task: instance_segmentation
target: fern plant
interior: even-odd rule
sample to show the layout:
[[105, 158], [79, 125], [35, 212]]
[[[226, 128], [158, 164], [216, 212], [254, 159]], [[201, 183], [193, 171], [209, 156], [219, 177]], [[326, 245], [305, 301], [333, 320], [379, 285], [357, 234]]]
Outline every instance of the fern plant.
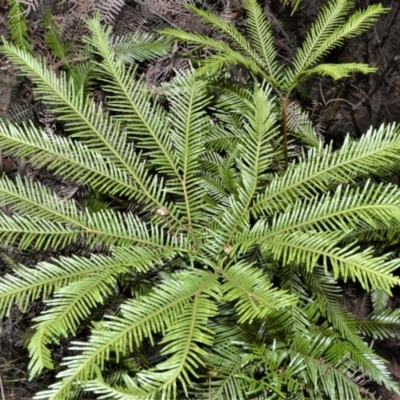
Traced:
[[[0, 203], [13, 213], [0, 214], [1, 243], [22, 248], [57, 249], [78, 241], [107, 246], [108, 252], [87, 257], [70, 256], [39, 263], [35, 268], [22, 265], [0, 279], [0, 315], [5, 316], [14, 304], [24, 310], [33, 299], [42, 298], [48, 307], [35, 321], [35, 332], [29, 343], [31, 378], [48, 368], [57, 368], [58, 381], [36, 395], [36, 399], [81, 399], [88, 391], [103, 399], [286, 399], [368, 399], [368, 389], [359, 384], [365, 377], [398, 392], [382, 359], [375, 354], [365, 337], [382, 338], [398, 335], [400, 313], [382, 308], [387, 295], [400, 281], [394, 273], [400, 264], [391, 254], [377, 255], [374, 248], [365, 245], [369, 234], [388, 242], [398, 235], [400, 223], [400, 193], [397, 185], [378, 183], [378, 178], [397, 168], [400, 155], [400, 127], [392, 124], [368, 131], [358, 142], [349, 137], [337, 152], [320, 142], [310, 126], [305, 132], [304, 152], [290, 154], [292, 161], [285, 170], [281, 168], [285, 158], [277, 105], [280, 100], [267, 81], [248, 89], [233, 87], [215, 93], [213, 82], [197, 78], [194, 72], [181, 73], [156, 96], [150, 92], [134, 66], [125, 64], [116, 54], [115, 40], [97, 17], [87, 23], [91, 35], [85, 41], [96, 55], [91, 62], [107, 96], [107, 111], [82, 90], [83, 74], [56, 73], [40, 58], [7, 41], [0, 50], [34, 82], [38, 98], [52, 106], [67, 135], [62, 137], [46, 134], [32, 124], [16, 125], [8, 121], [0, 121], [0, 146], [4, 152], [19, 156], [38, 166], [90, 186], [101, 193], [138, 205], [139, 212], [84, 208], [72, 200], [60, 200], [50, 190], [28, 179], [3, 177], [0, 181]], [[111, 296], [117, 294], [122, 281], [132, 285], [130, 298], [123, 302], [118, 312], [93, 322], [88, 340], [71, 341], [71, 355], [55, 366], [51, 349], [63, 339], [75, 337], [83, 321]], [[352, 279], [374, 294], [375, 311], [367, 320], [358, 320], [347, 312], [338, 281]]]
[[[289, 127], [287, 121], [291, 95], [298, 86], [311, 77], [317, 75], [339, 79], [346, 77], [355, 72], [364, 73], [373, 73], [376, 69], [361, 63], [345, 63], [339, 64], [321, 63], [324, 57], [332, 50], [343, 44], [345, 40], [359, 35], [371, 26], [381, 14], [387, 11], [381, 4], [374, 4], [349, 16], [350, 11], [353, 5], [353, 0], [330, 0], [320, 11], [318, 17], [309, 30], [301, 46], [296, 49], [296, 53], [292, 60], [282, 62], [275, 46], [272, 28], [257, 0], [245, 0], [244, 5], [247, 15], [247, 32], [249, 39], [244, 36], [233, 25], [212, 13], [188, 5], [189, 9], [220, 33], [227, 43], [206, 36], [177, 29], [164, 29], [163, 33], [181, 41], [188, 41], [215, 50], [215, 52], [201, 61], [201, 67], [195, 72], [199, 75], [216, 75], [230, 65], [239, 65], [269, 83], [279, 96], [284, 144], [286, 167], [288, 163], [287, 143]], [[300, 3], [295, 1], [294, 10]]]

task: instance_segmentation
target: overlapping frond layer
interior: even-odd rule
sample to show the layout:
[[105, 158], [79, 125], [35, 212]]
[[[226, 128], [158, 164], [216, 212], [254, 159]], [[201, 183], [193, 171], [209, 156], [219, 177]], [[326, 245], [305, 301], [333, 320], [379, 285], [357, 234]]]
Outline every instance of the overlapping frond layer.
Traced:
[[[154, 371], [144, 372], [138, 376], [140, 385], [135, 385], [136, 394], [132, 388], [132, 395], [155, 395], [161, 391], [168, 397], [175, 393], [177, 381], [185, 382], [187, 375], [197, 363], [203, 364], [199, 357], [202, 351], [195, 343], [204, 340], [210, 340], [210, 334], [205, 325], [208, 318], [213, 316], [216, 312], [214, 302], [210, 299], [218, 297], [216, 282], [217, 276], [204, 271], [188, 271], [177, 274], [173, 280], [168, 280], [148, 296], [138, 300], [131, 300], [121, 306], [123, 317], [110, 317], [108, 321], [102, 323], [101, 329], [95, 329], [88, 343], [77, 343], [72, 349], [82, 351], [79, 355], [68, 358], [66, 362], [68, 369], [60, 373], [59, 377], [64, 379], [53, 385], [48, 391], [41, 392], [37, 398], [62, 399], [65, 394], [69, 392], [74, 382], [91, 380], [97, 372], [97, 365], [101, 367], [110, 356], [110, 352], [114, 351], [117, 356], [132, 350], [134, 346], [139, 346], [144, 337], [148, 337], [153, 344], [153, 334], [159, 332], [167, 332], [171, 340], [175, 333], [175, 324], [182, 324], [181, 328], [187, 331], [188, 335], [184, 337], [180, 336], [179, 342], [173, 342], [179, 347], [175, 349], [180, 356], [165, 365], [159, 364]], [[167, 355], [174, 348], [167, 343], [166, 348]]]
[[65, 128], [72, 132], [72, 137], [78, 138], [90, 149], [101, 154], [119, 168], [129, 174], [146, 199], [156, 206], [161, 206], [163, 202], [162, 181], [155, 175], [150, 175], [143, 162], [133, 150], [133, 146], [122, 139], [124, 135], [120, 128], [120, 124], [111, 118], [106, 116], [91, 98], [84, 98], [82, 91], [75, 94], [73, 81], [63, 74], [59, 77], [53, 72], [47, 69], [45, 61], [39, 58], [35, 58], [9, 43], [5, 43], [3, 50], [7, 55], [25, 74], [32, 75], [36, 86], [35, 90], [43, 101], [53, 104], [60, 119], [65, 121]]
[[104, 87], [110, 94], [108, 98], [108, 106], [118, 113], [118, 117], [128, 126], [129, 135], [139, 142], [141, 149], [147, 149], [154, 160], [155, 164], [159, 166], [162, 171], [175, 176], [179, 175], [176, 163], [176, 158], [172, 151], [172, 143], [168, 133], [168, 126], [165, 115], [160, 106], [149, 104], [150, 95], [144, 82], [137, 80], [134, 73], [135, 69], [126, 69], [122, 61], [116, 57], [113, 49], [109, 42], [112, 27], [105, 29], [101, 28], [99, 19], [94, 19], [89, 22], [88, 26], [92, 33], [92, 38], [87, 40], [94, 48], [97, 53], [103, 58], [103, 62], [98, 67], [103, 74], [102, 78], [106, 83]]
[[215, 377], [210, 378], [210, 384], [214, 398], [236, 398], [242, 400], [246, 399], [246, 390], [244, 390], [241, 375], [243, 369], [244, 355], [243, 348], [227, 344], [216, 347], [209, 358], [210, 366], [210, 376], [215, 369]]
[[[11, 226], [15, 226], [16, 229], [12, 230], [8, 226], [9, 238], [3, 233], [6, 240], [11, 241], [19, 239], [21, 247], [26, 241], [36, 242], [36, 246], [57, 247], [64, 244], [72, 238], [78, 235], [87, 235], [88, 244], [101, 242], [110, 246], [115, 245], [127, 245], [135, 243], [142, 246], [148, 246], [169, 249], [173, 246], [185, 246], [183, 237], [167, 235], [163, 229], [149, 222], [144, 222], [134, 215], [130, 214], [120, 214], [112, 211], [104, 210], [94, 213], [78, 211], [77, 205], [72, 201], [59, 199], [48, 190], [40, 185], [18, 179], [13, 183], [5, 178], [0, 183], [0, 192], [2, 199], [0, 205], [8, 205], [10, 209], [21, 213], [25, 216], [29, 216], [29, 219], [15, 216], [11, 218], [2, 216], [10, 219]], [[36, 239], [32, 238], [32, 232], [36, 227]], [[38, 229], [41, 225], [44, 229]]]
[[330, 147], [321, 146], [317, 149], [310, 149], [306, 157], [297, 164], [290, 165], [285, 174], [274, 178], [263, 194], [258, 195], [252, 207], [252, 212], [271, 214], [277, 211], [283, 210], [292, 205], [299, 199], [315, 196], [319, 192], [328, 190], [340, 183], [352, 182], [353, 179], [359, 176], [365, 176], [371, 173], [381, 175], [385, 174], [400, 157], [400, 134], [399, 127], [393, 124], [388, 126], [383, 125], [377, 130], [371, 129], [356, 142], [348, 136], [340, 150], [335, 151]]
[[55, 222], [68, 223], [79, 226], [79, 213], [77, 204], [72, 201], [64, 200], [57, 198], [56, 194], [38, 183], [34, 183], [31, 179], [21, 179], [18, 176], [14, 182], [4, 176], [0, 181], [0, 206], [8, 206], [9, 209], [19, 213], [26, 214], [38, 220], [42, 219]]
[[316, 264], [311, 273], [304, 269], [302, 275], [307, 284], [309, 290], [318, 301], [315, 302], [315, 307], [323, 317], [325, 317], [340, 334], [342, 338], [349, 341], [357, 348], [365, 351], [365, 344], [360, 336], [358, 335], [356, 318], [348, 312], [344, 304], [342, 291], [330, 274], [327, 274], [322, 266]]
[[[0, 280], [0, 316], [9, 313], [14, 303], [24, 312], [33, 300], [41, 298], [47, 307], [35, 321], [35, 333], [29, 342], [31, 377], [53, 366], [52, 347], [63, 338], [80, 337], [71, 347], [54, 384], [34, 398], [50, 400], [74, 400], [90, 390], [102, 398], [149, 400], [191, 398], [219, 400], [223, 398], [254, 399], [297, 397], [359, 400], [358, 379], [365, 376], [390, 388], [395, 388], [381, 359], [365, 344], [363, 337], [381, 338], [398, 336], [399, 312], [385, 311], [390, 290], [399, 283], [400, 260], [383, 251], [400, 236], [400, 194], [397, 182], [387, 183], [387, 177], [400, 167], [400, 128], [393, 124], [370, 130], [357, 141], [347, 137], [339, 150], [321, 142], [307, 115], [290, 98], [290, 91], [312, 74], [327, 75], [336, 79], [355, 71], [370, 73], [371, 69], [363, 64], [316, 65], [327, 52], [367, 28], [384, 10], [376, 4], [347, 18], [351, 0], [329, 0], [295, 56], [292, 68], [279, 62], [268, 18], [256, 0], [245, 0], [248, 40], [231, 24], [206, 11], [191, 9], [230, 42], [175, 30], [164, 31], [177, 39], [190, 41], [212, 50], [197, 71], [179, 72], [161, 88], [148, 88], [133, 62], [165, 54], [170, 45], [149, 35], [135, 34], [115, 38], [97, 15], [88, 23], [87, 51], [95, 54], [87, 60], [72, 62], [68, 72], [54, 73], [43, 60], [6, 42], [2, 50], [22, 73], [31, 77], [37, 98], [50, 105], [67, 137], [29, 125], [0, 122], [0, 147], [2, 151], [91, 187], [95, 193], [92, 203], [81, 195], [63, 200], [36, 182], [11, 175], [0, 180], [0, 238], [3, 245], [57, 249], [76, 242], [103, 253], [89, 257], [64, 257], [29, 267], [15, 267]], [[338, 280], [354, 280], [367, 290], [372, 290], [374, 312], [363, 322], [346, 312]], [[117, 311], [92, 324], [90, 335], [81, 329], [98, 307], [119, 297], [124, 301]], [[253, 75], [231, 81], [236, 72], [228, 70], [232, 63], [248, 69]], [[101, 87], [104, 101], [90, 95], [94, 87]], [[250, 80], [258, 76], [265, 80], [251, 88]], [[282, 132], [297, 138], [286, 145]], [[312, 148], [303, 151], [299, 139]]]
[[182, 221], [189, 229], [199, 224], [200, 220], [204, 221], [205, 214], [201, 211], [204, 209], [204, 194], [198, 184], [199, 174], [199, 159], [205, 150], [205, 138], [210, 129], [209, 119], [205, 109], [209, 101], [208, 93], [204, 82], [194, 79], [194, 76], [178, 76], [174, 81], [174, 86], [172, 89], [170, 97], [171, 110], [169, 119], [171, 127], [170, 132], [175, 153], [178, 161], [177, 166], [180, 172], [179, 178], [182, 189], [176, 189], [177, 183], [174, 179], [167, 183], [170, 193], [179, 194], [184, 200], [176, 204], [182, 211], [183, 216]]
[[277, 290], [271, 286], [273, 285], [265, 279], [261, 270], [255, 268], [245, 263], [239, 262], [225, 268], [221, 272], [222, 277], [224, 278], [225, 282], [222, 286], [225, 301], [236, 301], [236, 307], [239, 317], [239, 323], [250, 322], [258, 318], [264, 318], [272, 311], [281, 310], [296, 303], [298, 298], [283, 291]]
[[[99, 304], [103, 304], [104, 300], [115, 291], [116, 277], [130, 270], [137, 272], [144, 272], [168, 259], [174, 254], [172, 251], [146, 248], [134, 248], [128, 249], [115, 247], [112, 251], [114, 257], [94, 256], [89, 259], [83, 258], [71, 258], [65, 259], [63, 265], [67, 264], [75, 271], [87, 272], [81, 275], [80, 280], [73, 280], [69, 283], [54, 291], [53, 298], [46, 302], [49, 307], [42, 315], [35, 319], [35, 327], [36, 331], [29, 344], [29, 349], [31, 354], [30, 369], [31, 378], [40, 372], [44, 368], [52, 368], [51, 352], [47, 345], [58, 342], [60, 337], [66, 337], [75, 333], [81, 322], [90, 315], [91, 310]], [[51, 269], [50, 265], [46, 266]]]
[[[233, 49], [225, 43], [212, 38], [194, 33], [171, 29], [165, 29], [161, 32], [180, 41], [186, 41], [198, 44], [204, 47], [213, 49], [219, 52], [211, 55], [202, 61], [202, 66], [194, 71], [197, 76], [212, 75], [219, 72], [228, 64], [238, 64], [262, 76], [269, 82], [269, 77], [265, 73], [264, 69], [257, 58], [259, 57], [251, 50], [253, 56], [245, 57], [247, 55]], [[245, 46], [251, 49], [248, 44]]]
[[[274, 149], [271, 144], [279, 134], [276, 128], [276, 122], [277, 116], [273, 111], [274, 105], [270, 98], [270, 91], [267, 85], [266, 87], [255, 87], [250, 112], [246, 120], [242, 135], [239, 139], [237, 146], [237, 151], [235, 163], [240, 172], [240, 176], [229, 205], [225, 204], [219, 205], [216, 207], [221, 210], [221, 215], [220, 222], [221, 228], [218, 232], [218, 237], [214, 240], [223, 247], [226, 244], [230, 245], [235, 234], [248, 226], [249, 220], [249, 209], [254, 198], [259, 189], [263, 184], [263, 174], [269, 169], [273, 163], [275, 154]], [[224, 181], [224, 175], [220, 177]]]
[[[89, 184], [99, 190], [107, 193], [124, 195], [130, 198], [135, 197], [141, 199], [146, 198], [145, 193], [134, 182], [126, 171], [109, 162], [100, 153], [93, 151], [82, 143], [58, 136], [50, 137], [43, 132], [31, 126], [24, 125], [20, 126], [14, 125], [9, 122], [0, 121], [0, 143], [2, 150], [25, 158], [37, 167], [47, 166], [57, 173], [84, 184]], [[139, 163], [138, 168], [143, 166]]]
[[129, 246], [135, 244], [141, 246], [148, 246], [151, 248], [162, 248], [167, 251], [173, 248], [186, 248], [186, 238], [182, 235], [173, 235], [169, 234], [160, 226], [149, 222], [145, 222], [135, 215], [130, 213], [119, 213], [109, 210], [100, 210], [99, 212], [93, 213], [87, 212], [85, 216], [86, 225], [88, 233], [88, 242], [92, 243], [100, 242], [108, 245]]
[[96, 66], [93, 62], [89, 61], [84, 61], [86, 62], [79, 63], [72, 66], [68, 72], [68, 74], [72, 81], [74, 86], [75, 93], [78, 95], [83, 91], [83, 96], [87, 96], [93, 89], [96, 82]]
[[[299, 336], [295, 338], [292, 346], [291, 353], [292, 363], [296, 362], [304, 368], [298, 371], [298, 381], [308, 383], [310, 387], [319, 388], [321, 395], [316, 394], [318, 399], [323, 399], [322, 393], [333, 399], [338, 398], [353, 399], [355, 400], [359, 398], [359, 393], [357, 385], [353, 380], [350, 372], [344, 373], [339, 366], [347, 361], [345, 358], [336, 364], [331, 361], [330, 353], [336, 350], [336, 352], [338, 347], [333, 338], [320, 336], [310, 336], [306, 335], [303, 337]], [[336, 356], [333, 360], [340, 360]]]
[[128, 268], [113, 268], [101, 272], [78, 281], [73, 282], [67, 286], [62, 288], [55, 293], [52, 299], [47, 302], [48, 306], [55, 306], [48, 310], [36, 319], [36, 331], [30, 341], [29, 346], [31, 357], [29, 366], [31, 378], [42, 372], [43, 368], [53, 368], [52, 355], [51, 350], [47, 347], [52, 343], [59, 343], [59, 338], [74, 334], [84, 319], [89, 316], [92, 308], [101, 303], [111, 294], [116, 283], [116, 276]]
[[353, 377], [349, 376], [349, 374], [345, 374], [356, 383], [357, 376], [365, 376], [369, 377], [376, 382], [378, 382], [396, 393], [399, 393], [399, 388], [397, 383], [393, 381], [391, 374], [386, 366], [387, 362], [375, 354], [371, 349], [366, 346], [364, 350], [360, 350], [347, 341], [338, 340], [326, 351], [326, 359], [333, 365], [332, 361], [336, 360], [336, 368], [339, 366], [344, 367], [347, 372], [353, 371]]

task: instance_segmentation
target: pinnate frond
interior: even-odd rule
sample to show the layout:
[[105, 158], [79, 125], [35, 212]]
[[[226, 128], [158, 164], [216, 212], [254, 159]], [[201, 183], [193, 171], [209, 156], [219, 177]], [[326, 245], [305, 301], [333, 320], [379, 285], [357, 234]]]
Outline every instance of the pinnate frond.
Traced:
[[239, 323], [250, 322], [254, 319], [259, 318], [264, 318], [272, 311], [281, 310], [297, 302], [297, 297], [287, 294], [283, 291], [273, 289], [271, 284], [263, 278], [262, 271], [256, 269], [249, 265], [240, 262], [223, 269], [221, 273], [225, 281], [222, 287], [225, 301], [236, 301], [236, 307], [239, 317]]
[[281, 176], [276, 176], [263, 194], [258, 196], [253, 206], [254, 211], [271, 213], [277, 210], [285, 210], [289, 205], [293, 205], [297, 199], [313, 196], [320, 190], [325, 191], [335, 184], [351, 182], [357, 177], [372, 173], [380, 175], [386, 173], [399, 157], [400, 142], [399, 127], [393, 124], [388, 126], [383, 125], [378, 129], [369, 129], [357, 142], [347, 137], [343, 145], [339, 150], [335, 151], [330, 147], [321, 146], [317, 149], [310, 149], [306, 157], [297, 164], [290, 165], [286, 173]]

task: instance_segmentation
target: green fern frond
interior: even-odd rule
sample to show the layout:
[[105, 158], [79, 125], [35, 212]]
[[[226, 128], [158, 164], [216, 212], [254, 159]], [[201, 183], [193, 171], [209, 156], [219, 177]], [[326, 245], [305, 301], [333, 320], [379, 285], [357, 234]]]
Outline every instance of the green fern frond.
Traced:
[[101, 191], [113, 194], [121, 193], [125, 195], [129, 198], [138, 194], [143, 195], [142, 191], [136, 187], [126, 172], [116, 166], [106, 162], [106, 159], [99, 153], [90, 151], [88, 147], [78, 142], [58, 136], [50, 137], [42, 131], [39, 131], [31, 125], [26, 125], [18, 126], [13, 124], [0, 121], [0, 127], [2, 134], [0, 137], [0, 143], [3, 150], [24, 158], [39, 168], [45, 166], [60, 174], [84, 184], [89, 184]]
[[346, 182], [352, 182], [356, 177], [371, 173], [378, 174], [384, 174], [399, 157], [400, 139], [398, 127], [394, 125], [382, 126], [377, 130], [371, 129], [357, 141], [347, 137], [342, 147], [336, 151], [329, 147], [320, 146], [319, 149], [310, 149], [304, 160], [300, 160], [299, 164], [291, 164], [284, 175], [275, 177], [262, 195], [258, 195], [252, 207], [252, 211], [271, 213], [277, 210], [284, 210], [299, 198], [313, 196], [320, 190], [326, 191], [333, 185]]
[[315, 307], [317, 307], [321, 315], [327, 319], [338, 332], [340, 332], [342, 338], [348, 341], [358, 348], [365, 346], [357, 331], [357, 319], [348, 312], [343, 301], [343, 293], [335, 280], [330, 275], [326, 274], [323, 267], [316, 265], [311, 273], [306, 271], [302, 274], [312, 295], [316, 298]]
[[377, 290], [373, 290], [371, 293], [371, 300], [373, 308], [375, 313], [378, 314], [382, 313], [387, 307], [388, 303], [390, 297], [389, 294], [382, 290], [378, 289]]
[[42, 22], [44, 27], [46, 30], [44, 38], [47, 44], [54, 55], [64, 62], [67, 61], [68, 56], [72, 51], [71, 45], [66, 44], [63, 40], [60, 31], [55, 22], [49, 9], [46, 12]]
[[[91, 99], [87, 99], [84, 103], [83, 92], [75, 94], [71, 80], [67, 83], [65, 74], [60, 79], [52, 72], [47, 70], [43, 60], [37, 60], [11, 44], [5, 43], [3, 50], [11, 60], [15, 63], [26, 73], [34, 76], [33, 80], [37, 85], [37, 91], [42, 99], [55, 105], [54, 113], [60, 113], [60, 119], [66, 121], [65, 128], [71, 132], [71, 137], [80, 138], [82, 143], [87, 145], [89, 149], [96, 151], [113, 161], [114, 165], [119, 166], [129, 174], [142, 198], [150, 198], [154, 208], [165, 206], [163, 201], [165, 197], [162, 180], [154, 175], [150, 175], [141, 159], [133, 150], [132, 145], [121, 140], [120, 124], [111, 118], [107, 118]], [[169, 207], [170, 217], [174, 219], [174, 209]], [[158, 123], [152, 114], [152, 120]], [[165, 147], [161, 148], [165, 154]], [[143, 122], [148, 123], [147, 119]]]
[[366, 64], [356, 63], [344, 63], [340, 64], [320, 64], [315, 67], [310, 69], [304, 70], [302, 74], [298, 75], [298, 80], [309, 77], [315, 74], [325, 77], [330, 77], [336, 80], [348, 77], [357, 72], [366, 74], [376, 72], [377, 70], [376, 68], [370, 67]]
[[[154, 344], [153, 333], [166, 332], [167, 336], [165, 354], [174, 353], [174, 355], [157, 366], [154, 371], [144, 372], [138, 376], [139, 381], [132, 390], [131, 394], [145, 398], [154, 398], [160, 389], [167, 398], [176, 395], [176, 383], [177, 379], [186, 386], [187, 373], [193, 370], [197, 364], [202, 364], [201, 357], [203, 351], [196, 343], [203, 340], [210, 341], [210, 333], [205, 326], [207, 319], [215, 315], [216, 309], [210, 299], [218, 297], [216, 290], [216, 276], [205, 271], [187, 272], [178, 274], [174, 280], [166, 281], [149, 296], [144, 298], [140, 301], [129, 301], [121, 306], [123, 317], [110, 317], [108, 321], [103, 323], [101, 328], [93, 332], [89, 343], [76, 343], [72, 349], [82, 351], [81, 354], [69, 358], [67, 364], [69, 368], [59, 374], [61, 381], [51, 386], [50, 390], [39, 393], [39, 398], [63, 399], [76, 381], [87, 381], [93, 378], [97, 372], [96, 365], [102, 365], [109, 357], [111, 349], [117, 354], [124, 354], [135, 345], [139, 345], [145, 336]], [[176, 348], [167, 343], [176, 335], [174, 324], [179, 324], [187, 333]]]
[[320, 396], [316, 393], [319, 399], [323, 400], [323, 393], [332, 399], [339, 398], [353, 399], [355, 400], [359, 398], [359, 394], [357, 385], [351, 378], [350, 372], [344, 373], [338, 368], [343, 363], [350, 366], [347, 359], [338, 357], [337, 354], [333, 354], [338, 348], [334, 340], [328, 337], [314, 336], [308, 337], [295, 337], [291, 351], [292, 362], [298, 359], [298, 363], [303, 365], [303, 370], [299, 372], [300, 381], [307, 382], [310, 386], [315, 388], [319, 387], [321, 392]]
[[297, 298], [287, 294], [283, 291], [273, 289], [271, 283], [266, 281], [263, 277], [262, 271], [255, 269], [250, 265], [239, 262], [225, 268], [220, 272], [226, 282], [222, 286], [225, 301], [236, 301], [236, 307], [239, 317], [238, 323], [250, 322], [254, 319], [259, 318], [265, 318], [270, 311], [283, 309], [297, 302]]
[[116, 279], [116, 275], [126, 271], [126, 267], [119, 269], [114, 267], [96, 275], [83, 278], [82, 280], [73, 282], [55, 292], [53, 299], [47, 302], [48, 306], [55, 305], [36, 319], [36, 331], [31, 339], [28, 347], [30, 351], [31, 357], [29, 366], [31, 379], [38, 374], [42, 372], [43, 368], [53, 369], [53, 365], [51, 351], [48, 347], [51, 343], [59, 343], [59, 337], [67, 337], [71, 334], [75, 334], [78, 327], [84, 319], [90, 315], [90, 311], [99, 303], [103, 303], [105, 298], [112, 293], [112, 288], [115, 287]]
[[261, 7], [256, 0], [248, 0], [244, 2], [244, 7], [247, 12], [248, 33], [252, 44], [260, 55], [261, 55], [267, 69], [266, 74], [269, 75], [271, 80], [275, 81], [279, 84], [281, 80], [281, 73], [282, 65], [277, 62], [277, 52], [274, 43], [274, 39], [271, 26], [267, 20], [266, 16]]
[[[122, 248], [113, 248], [113, 258], [98, 256], [87, 259], [83, 258], [67, 259], [68, 264], [83, 272], [87, 270], [80, 280], [73, 280], [68, 284], [54, 291], [53, 298], [45, 302], [50, 308], [35, 320], [35, 326], [36, 332], [31, 339], [29, 349], [31, 354], [30, 369], [31, 378], [36, 375], [44, 368], [52, 368], [51, 351], [47, 346], [52, 343], [58, 343], [60, 337], [66, 337], [75, 333], [81, 322], [89, 315], [92, 308], [103, 303], [106, 297], [115, 291], [116, 277], [133, 268], [137, 272], [143, 272], [169, 258], [174, 253], [163, 251], [150, 250], [143, 248], [133, 248], [129, 250]], [[97, 267], [95, 271], [91, 266], [94, 262]]]
[[271, 252], [275, 257], [284, 263], [288, 263], [294, 261], [298, 263], [306, 263], [312, 272], [314, 266], [319, 258], [323, 258], [323, 264], [326, 269], [331, 264], [333, 271], [333, 275], [335, 279], [342, 278], [345, 282], [349, 279], [359, 281], [363, 288], [367, 290], [373, 289], [382, 289], [389, 293], [392, 287], [399, 284], [400, 280], [392, 274], [398, 267], [398, 261], [389, 261], [387, 257], [374, 257], [374, 252], [371, 248], [361, 252], [358, 246], [350, 245], [342, 248], [338, 247], [334, 247], [341, 235], [318, 232], [307, 233], [285, 236], [278, 236], [272, 237], [265, 241], [262, 246], [264, 251]]
[[[340, 230], [343, 232], [348, 232], [352, 229], [357, 228], [360, 221], [373, 227], [377, 227], [377, 222], [385, 223], [389, 226], [399, 218], [398, 209], [400, 202], [400, 194], [395, 186], [382, 184], [378, 185], [371, 184], [368, 180], [363, 187], [352, 188], [348, 186], [344, 188], [340, 184], [332, 194], [327, 194], [323, 196], [316, 196], [309, 201], [305, 200], [297, 202], [288, 212], [276, 215], [270, 233], [266, 234], [264, 240], [271, 236], [288, 232], [292, 230], [315, 229], [319, 231], [331, 231]], [[293, 218], [296, 218], [296, 223], [292, 225]]]
[[30, 53], [32, 53], [33, 49], [31, 44], [29, 40], [29, 36], [27, 30], [27, 23], [22, 6], [22, 2], [19, 0], [9, 0], [8, 3], [9, 7], [8, 12], [8, 16], [7, 21], [11, 36], [12, 41], [20, 48], [25, 50]]
[[[173, 242], [182, 243], [183, 238], [165, 236], [164, 232], [156, 226], [142, 221], [135, 216], [127, 214], [123, 215], [107, 210], [101, 210], [96, 213], [81, 213], [74, 202], [66, 200], [59, 200], [49, 191], [38, 185], [28, 181], [24, 183], [18, 179], [15, 184], [5, 178], [0, 181], [0, 191], [2, 198], [1, 205], [10, 205], [11, 209], [30, 216], [32, 228], [35, 221], [44, 221], [43, 226], [47, 222], [49, 229], [56, 224], [64, 223], [71, 228], [63, 228], [58, 225], [60, 235], [58, 244], [55, 238], [49, 237], [50, 242], [47, 246], [57, 247], [65, 243], [69, 235], [75, 232], [75, 237], [79, 234], [88, 234], [88, 243], [95, 242], [102, 242], [108, 245], [121, 245], [131, 243], [167, 248]], [[15, 218], [14, 224], [20, 224], [23, 228], [25, 219]], [[49, 234], [48, 229], [35, 231], [44, 235]], [[62, 230], [66, 232], [67, 238], [61, 235]], [[32, 229], [27, 228], [27, 233]], [[24, 231], [21, 227], [20, 233]]]
[[145, 60], [149, 60], [163, 56], [166, 56], [169, 52], [171, 48], [171, 44], [165, 39], [157, 38], [152, 34], [138, 31], [124, 36], [113, 36], [111, 39], [111, 45], [118, 59], [125, 63], [141, 62]]
[[50, 247], [55, 248], [68, 245], [77, 241], [82, 234], [81, 230], [74, 227], [66, 226], [60, 223], [40, 219], [36, 219], [29, 216], [21, 216], [15, 215], [11, 217], [0, 213], [1, 226], [0, 231], [0, 238], [3, 245], [14, 245], [21, 249], [28, 249], [31, 245], [39, 249], [46, 249]]
[[371, 5], [366, 10], [355, 12], [346, 22], [346, 17], [352, 4], [351, 0], [335, 0], [329, 2], [320, 12], [317, 20], [310, 29], [308, 34], [305, 39], [304, 43], [293, 60], [293, 70], [288, 73], [287, 89], [291, 88], [296, 85], [300, 76], [307, 70], [311, 68], [325, 55], [334, 48], [342, 44], [344, 40], [359, 35], [367, 29], [376, 21], [379, 16], [388, 11], [379, 4]]
[[81, 90], [84, 97], [90, 94], [94, 87], [97, 74], [96, 73], [96, 65], [88, 60], [87, 62], [83, 62], [77, 63], [69, 68], [68, 75], [72, 80], [74, 84], [74, 91], [78, 96]]
[[374, 313], [367, 318], [369, 319], [361, 320], [357, 321], [357, 327], [360, 332], [364, 335], [372, 338], [378, 340], [389, 338], [399, 338], [400, 317], [400, 313], [398, 309], [390, 310], [392, 309], [387, 309], [381, 312]]
[[[381, 384], [396, 393], [400, 391], [397, 383], [393, 381], [392, 377], [386, 366], [387, 362], [373, 352], [369, 347], [368, 350], [360, 350], [356, 348], [349, 342], [340, 340], [335, 342], [327, 352], [327, 359], [340, 361], [335, 365], [336, 369], [340, 364], [348, 366], [348, 372], [352, 371], [353, 371], [353, 379], [357, 377], [357, 373], [362, 376], [366, 376]], [[349, 376], [348, 373], [345, 375]]]

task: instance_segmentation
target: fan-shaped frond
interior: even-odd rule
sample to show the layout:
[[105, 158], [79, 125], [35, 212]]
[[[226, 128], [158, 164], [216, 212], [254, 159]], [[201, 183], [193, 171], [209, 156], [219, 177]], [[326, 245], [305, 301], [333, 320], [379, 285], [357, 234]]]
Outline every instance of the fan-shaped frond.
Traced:
[[294, 70], [289, 73], [287, 88], [294, 87], [298, 82], [299, 76], [312, 67], [326, 54], [334, 48], [342, 44], [345, 39], [353, 37], [360, 34], [372, 25], [380, 15], [387, 11], [379, 4], [371, 5], [365, 10], [356, 12], [346, 22], [346, 18], [351, 6], [351, 1], [347, 0], [336, 0], [328, 2], [320, 12], [318, 18], [311, 28], [296, 56], [293, 61]]

